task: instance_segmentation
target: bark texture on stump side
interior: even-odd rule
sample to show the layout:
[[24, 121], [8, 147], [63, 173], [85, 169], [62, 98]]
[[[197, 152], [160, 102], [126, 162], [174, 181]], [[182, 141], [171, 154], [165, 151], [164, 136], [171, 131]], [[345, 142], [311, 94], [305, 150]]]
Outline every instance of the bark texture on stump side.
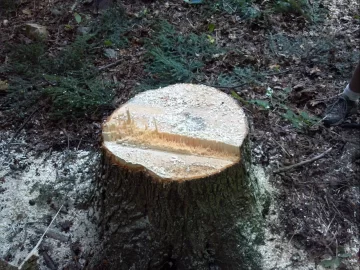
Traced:
[[253, 244], [261, 238], [261, 221], [257, 199], [257, 185], [249, 175], [250, 163], [249, 147], [247, 138], [248, 130], [246, 117], [243, 111], [232, 98], [216, 89], [201, 85], [177, 84], [144, 92], [137, 95], [115, 111], [103, 125], [103, 153], [101, 175], [99, 182], [98, 206], [100, 210], [100, 225], [103, 241], [98, 268], [119, 270], [138, 269], [261, 269], [259, 256]]
[[118, 162], [108, 151], [104, 149], [101, 184], [102, 188], [101, 209], [102, 214], [101, 227], [104, 241], [103, 254], [109, 269], [162, 269], [259, 269], [259, 256], [249, 240], [249, 234], [256, 232], [261, 222], [256, 213], [254, 189], [253, 184], [249, 182], [249, 178], [245, 165], [245, 154], [240, 162], [217, 174], [202, 179], [180, 182], [162, 182], [154, 175], [140, 166], [130, 168]]

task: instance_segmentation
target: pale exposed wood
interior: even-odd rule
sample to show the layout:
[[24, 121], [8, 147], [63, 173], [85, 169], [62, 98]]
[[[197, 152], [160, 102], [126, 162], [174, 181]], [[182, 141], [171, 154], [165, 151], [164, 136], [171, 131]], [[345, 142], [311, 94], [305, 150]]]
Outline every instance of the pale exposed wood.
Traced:
[[220, 171], [239, 161], [241, 153], [240, 148], [248, 132], [246, 119], [243, 111], [235, 101], [227, 95], [214, 88], [202, 85], [182, 84], [177, 84], [171, 86], [141, 93], [122, 106], [111, 115], [103, 127], [104, 146], [123, 163], [141, 165], [162, 178], [177, 180], [178, 179], [187, 180], [206, 176]]

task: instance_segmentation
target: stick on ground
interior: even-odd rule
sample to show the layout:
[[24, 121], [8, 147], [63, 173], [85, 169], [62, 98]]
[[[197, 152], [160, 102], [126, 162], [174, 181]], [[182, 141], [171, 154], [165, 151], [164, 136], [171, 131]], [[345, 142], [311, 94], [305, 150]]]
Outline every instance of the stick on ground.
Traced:
[[331, 148], [330, 148], [324, 152], [323, 153], [318, 155], [313, 158], [303, 161], [300, 162], [292, 165], [283, 167], [273, 171], [273, 173], [277, 174], [278, 173], [288, 171], [297, 167], [313, 162], [323, 157], [333, 149]]
[[30, 256], [36, 255], [38, 251], [38, 249], [43, 240], [44, 237], [47, 233], [49, 229], [53, 223], [60, 212], [63, 206], [62, 204], [61, 206], [57, 212], [48, 226], [44, 232], [35, 246], [30, 252], [19, 266], [19, 269], [23, 268], [22, 267], [26, 262], [28, 260], [32, 257]]

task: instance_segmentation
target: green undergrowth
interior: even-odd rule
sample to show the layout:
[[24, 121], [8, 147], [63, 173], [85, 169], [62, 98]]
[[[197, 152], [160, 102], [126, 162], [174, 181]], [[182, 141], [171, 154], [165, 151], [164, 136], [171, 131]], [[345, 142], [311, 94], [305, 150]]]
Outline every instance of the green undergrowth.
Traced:
[[348, 253], [345, 252], [345, 248], [343, 246], [339, 246], [337, 250], [337, 252], [336, 256], [335, 256], [330, 259], [322, 260], [319, 264], [325, 268], [328, 269], [342, 269], [341, 266], [344, 260], [345, 261], [351, 259], [355, 255]]
[[233, 86], [245, 84], [250, 85], [260, 85], [265, 81], [266, 77], [269, 74], [264, 71], [257, 70], [255, 69], [251, 66], [245, 66], [241, 67], [235, 67], [232, 71], [225, 73], [221, 73], [217, 78], [217, 80], [216, 85], [223, 86]]
[[[297, 130], [303, 130], [319, 123], [320, 119], [302, 110], [292, 108], [289, 104], [288, 98], [291, 95], [292, 89], [288, 87], [280, 90], [274, 90], [268, 87], [264, 98], [260, 99], [252, 99], [246, 100], [240, 97], [235, 91], [231, 91], [232, 96], [246, 106], [251, 104], [261, 110], [270, 110], [276, 113], [284, 120], [291, 123]], [[250, 67], [236, 67], [232, 73], [222, 74], [218, 77], [218, 85], [223, 86], [235, 86], [244, 84], [248, 85], [264, 87], [266, 84], [267, 76], [272, 76], [277, 75], [277, 73], [281, 74], [281, 71], [277, 72], [271, 72], [255, 70]]]
[[[178, 34], [175, 28], [167, 22], [161, 21], [154, 28], [154, 33], [151, 38], [147, 40], [146, 47], [148, 52], [146, 70], [150, 75], [148, 79], [144, 80], [140, 88], [142, 90], [164, 86], [176, 83], [201, 82], [205, 69], [206, 65], [216, 61], [217, 56], [229, 53], [226, 49], [217, 47], [212, 38], [205, 34], [199, 35], [194, 33], [184, 34]], [[229, 86], [241, 84], [262, 84], [269, 73], [260, 71], [250, 66], [238, 66], [227, 72], [220, 73], [213, 83], [220, 86]]]
[[153, 35], [146, 41], [147, 59], [146, 70], [150, 76], [141, 85], [140, 90], [144, 90], [176, 83], [183, 83], [190, 82], [198, 75], [202, 73], [202, 70], [207, 63], [212, 60], [214, 55], [221, 52], [221, 49], [217, 47], [209, 37], [204, 34], [198, 35], [193, 33], [185, 34], [178, 33], [174, 26], [165, 21], [161, 21], [155, 25]]
[[[205, 35], [198, 35], [193, 33], [185, 34], [178, 34], [173, 26], [166, 22], [161, 21], [154, 28], [154, 32], [151, 39], [147, 40], [146, 47], [148, 51], [146, 70], [149, 74], [149, 78], [143, 81], [139, 90], [155, 89], [156, 88], [176, 83], [197, 82], [201, 84], [204, 72], [205, 65], [213, 60], [215, 54], [226, 54], [228, 50], [219, 48]], [[303, 111], [293, 109], [286, 104], [290, 103], [287, 99], [291, 91], [286, 87], [283, 91], [278, 90], [274, 92], [270, 89], [266, 96], [266, 99], [249, 100], [244, 102], [253, 104], [260, 109], [270, 110], [275, 110], [283, 119], [289, 122], [295, 127], [300, 130], [316, 124], [320, 120]], [[282, 72], [280, 71], [276, 72], [257, 69], [250, 65], [246, 66], [238, 66], [226, 72], [220, 73], [211, 84], [215, 86], [228, 87], [237, 86], [245, 84], [249, 86], [265, 86], [268, 78]], [[299, 51], [299, 44], [291, 44], [286, 50], [288, 57], [293, 56], [304, 57]], [[307, 59], [311, 59], [327, 50], [313, 45], [310, 52], [306, 55]], [[279, 44], [273, 45], [274, 41], [270, 47], [279, 46]], [[303, 41], [301, 47], [305, 46]]]
[[78, 35], [70, 45], [60, 48], [59, 52], [48, 53], [48, 49], [44, 43], [21, 44], [9, 50], [9, 61], [7, 65], [0, 67], [0, 71], [9, 78], [9, 91], [10, 103], [12, 107], [23, 108], [22, 111], [37, 104], [39, 100], [48, 98], [50, 102], [49, 111], [52, 119], [71, 119], [97, 115], [105, 108], [109, 107], [114, 96], [115, 84], [103, 79], [100, 73], [93, 63], [96, 56], [106, 47], [124, 48], [128, 43], [125, 35], [131, 25], [130, 21], [121, 10], [116, 8], [104, 13], [99, 19], [88, 26], [90, 30], [88, 34]]
[[256, 2], [257, 1], [249, 0], [224, 0], [220, 1], [217, 1], [213, 4], [209, 4], [216, 10], [223, 11], [229, 14], [242, 16], [241, 17], [244, 19], [254, 19], [259, 18], [262, 14], [262, 12]]
[[294, 127], [300, 131], [316, 125], [320, 123], [321, 119], [312, 115], [305, 111], [290, 106], [288, 100], [287, 100], [291, 93], [292, 89], [288, 87], [280, 90], [274, 90], [269, 87], [268, 86], [265, 97], [261, 99], [257, 99], [245, 100], [242, 98], [234, 91], [231, 92], [232, 96], [243, 104], [248, 105], [252, 104], [261, 110], [269, 111], [270, 110], [274, 113], [278, 114], [281, 118], [289, 123]]
[[318, 23], [324, 20], [326, 16], [327, 11], [322, 4], [320, 0], [311, 1], [305, 0], [274, 0], [268, 2], [268, 9], [269, 9], [268, 13], [278, 14], [277, 13], [286, 15], [291, 14], [291, 15], [300, 16], [304, 17], [307, 21], [314, 23]]
[[91, 28], [96, 40], [101, 41], [105, 46], [110, 47], [123, 48], [129, 45], [127, 34], [132, 24], [139, 22], [134, 19], [129, 19], [121, 8], [112, 8], [107, 10], [104, 14], [90, 24]]
[[327, 11], [322, 4], [322, 1], [318, 0], [312, 1], [310, 2], [306, 0], [271, 0], [267, 1], [255, 0], [221, 0], [210, 3], [210, 0], [207, 4], [211, 10], [225, 12], [229, 14], [236, 15], [245, 20], [255, 20], [264, 18], [277, 14], [281, 14], [285, 16], [289, 16], [302, 17], [308, 21], [313, 23], [317, 23], [325, 19]]
[[352, 48], [339, 50], [339, 48], [346, 48], [347, 46], [346, 42], [342, 39], [337, 39], [332, 36], [322, 36], [320, 35], [316, 37], [292, 36], [291, 37], [283, 33], [279, 33], [275, 34], [269, 34], [268, 37], [269, 44], [268, 49], [271, 56], [276, 58], [283, 57], [290, 59], [298, 59], [301, 63], [305, 63], [309, 66], [314, 66], [326, 68], [330, 68], [334, 73], [347, 77], [352, 73], [353, 67], [352, 63], [357, 63], [360, 55], [357, 51]]
[[91, 41], [92, 36], [80, 36], [71, 45], [65, 48], [55, 57], [50, 56], [46, 51], [45, 45], [37, 43], [26, 45], [20, 45], [14, 48], [13, 52], [10, 56], [11, 61], [5, 72], [9, 73], [10, 83], [9, 90], [14, 106], [27, 107], [34, 106], [40, 98], [49, 98], [51, 103], [50, 112], [50, 116], [55, 119], [62, 118], [76, 118], [86, 116], [90, 111], [93, 116], [105, 106], [109, 106], [114, 94], [113, 89], [114, 86], [109, 83], [102, 80], [99, 73], [92, 64], [93, 52], [92, 53], [93, 45]]

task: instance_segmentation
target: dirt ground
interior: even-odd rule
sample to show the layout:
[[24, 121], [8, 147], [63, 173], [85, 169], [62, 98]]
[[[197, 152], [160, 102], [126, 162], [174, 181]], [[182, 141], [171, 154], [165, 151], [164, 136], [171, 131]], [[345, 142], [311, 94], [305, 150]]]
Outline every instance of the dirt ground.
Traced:
[[[251, 128], [253, 163], [261, 168], [261, 176], [272, 191], [273, 199], [269, 212], [264, 214], [267, 220], [266, 243], [263, 248], [264, 269], [322, 269], [321, 262], [329, 259], [329, 264], [340, 269], [358, 269], [360, 257], [359, 229], [360, 219], [360, 111], [347, 120], [348, 126], [326, 128], [319, 122], [303, 129], [293, 127], [298, 121], [283, 117], [276, 106], [269, 109], [244, 103]], [[54, 121], [48, 116], [49, 104], [46, 99], [29, 108], [9, 106], [9, 92], [0, 88], [0, 201], [1, 259], [18, 266], [34, 246], [57, 212], [62, 207], [52, 231], [41, 248], [40, 264], [42, 269], [83, 269], [96, 250], [96, 225], [92, 223], [96, 215], [88, 203], [92, 195], [91, 186], [94, 180], [99, 156], [101, 124], [113, 109], [104, 110], [100, 116], [87, 116], [76, 121], [60, 120]], [[360, 38], [359, 3], [355, 0], [321, 1], [328, 11], [325, 19], [311, 24], [304, 17], [287, 14], [271, 15], [268, 20], [249, 21], [225, 12], [214, 15], [201, 5], [192, 5], [175, 1], [121, 1], [127, 15], [136, 17], [146, 12], [146, 21], [164, 19], [175, 26], [179, 33], [204, 33], [209, 23], [215, 25], [214, 43], [229, 50], [226, 55], [207, 64], [200, 83], [213, 84], [217, 75], [238, 66], [250, 64], [260, 70], [271, 70], [259, 85], [246, 84], [239, 87], [222, 88], [227, 94], [234, 90], [240, 100], [270, 99], [268, 94], [287, 87], [291, 89], [283, 102], [293, 111], [301, 110], [321, 119], [326, 107], [345, 87], [359, 58]], [[15, 29], [27, 22], [35, 22], [49, 28], [48, 51], [55, 51], [74, 40], [77, 31], [67, 31], [65, 26], [74, 22], [74, 16], [70, 9], [95, 19], [98, 15], [92, 1], [30, 1], [22, 0], [14, 13], [2, 14], [0, 25], [0, 66], [8, 61], [11, 45], [30, 42]], [[117, 107], [133, 96], [141, 78], [147, 77], [144, 38], [151, 38], [152, 32], [148, 24], [132, 26], [127, 34], [131, 45], [122, 52], [123, 61], [104, 71], [103, 76], [120, 80], [113, 106]], [[295, 39], [314, 41], [312, 49], [307, 48], [305, 42], [299, 47], [275, 44], [275, 49], [269, 45], [269, 32], [276, 38], [282, 34]], [[275, 172], [280, 168], [308, 160], [325, 152], [324, 156], [307, 164], [281, 172]], [[95, 59], [96, 66], [100, 67], [115, 61], [100, 55]], [[314, 44], [324, 44], [329, 41], [332, 46], [325, 51]], [[101, 13], [109, 1], [102, 0], [99, 7]], [[55, 16], [54, 8], [67, 11]], [[10, 79], [0, 72], [0, 81]]]

